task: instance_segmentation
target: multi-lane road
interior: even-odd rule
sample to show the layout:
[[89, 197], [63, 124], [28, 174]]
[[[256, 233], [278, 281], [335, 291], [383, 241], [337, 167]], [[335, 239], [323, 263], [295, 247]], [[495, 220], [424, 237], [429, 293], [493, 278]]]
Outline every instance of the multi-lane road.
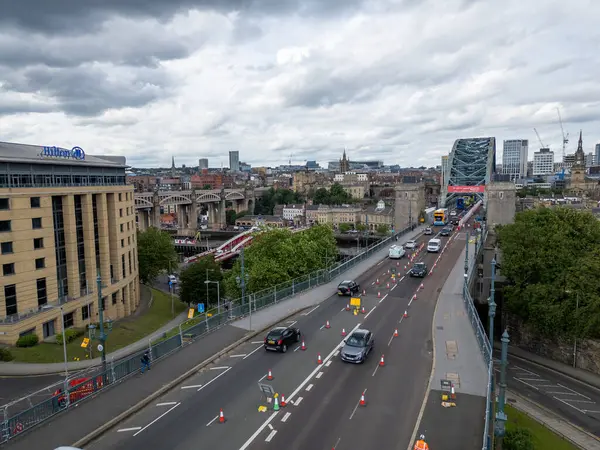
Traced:
[[[507, 367], [507, 385], [509, 389], [545, 407], [575, 425], [600, 438], [600, 390], [557, 372], [514, 356], [509, 355], [509, 363]], [[496, 375], [498, 380], [500, 368], [496, 366]], [[499, 358], [499, 353], [495, 353], [495, 358]], [[510, 399], [510, 395], [506, 396]]]
[[[451, 244], [443, 255], [427, 254], [423, 249], [414, 259], [426, 262], [430, 269], [440, 257], [433, 271], [423, 280], [404, 276], [406, 259], [397, 266], [395, 261], [384, 260], [356, 280], [367, 293], [361, 297], [366, 313], [355, 315], [344, 308], [350, 299], [333, 296], [314, 308], [301, 312], [283, 324], [298, 326], [305, 337], [306, 351], [299, 344], [284, 354], [265, 352], [261, 338], [240, 346], [116, 427], [88, 446], [87, 450], [167, 448], [186, 449], [199, 447], [238, 450], [268, 448], [310, 449], [392, 448], [405, 449], [410, 443], [417, 416], [422, 404], [432, 364], [431, 324], [438, 293], [463, 249], [461, 245]], [[375, 350], [364, 365], [343, 364], [339, 358], [343, 329], [348, 333], [359, 327], [371, 330], [376, 336]], [[258, 383], [269, 384], [288, 404], [276, 413], [261, 393]], [[399, 272], [395, 284], [391, 279], [392, 268]], [[226, 423], [219, 423], [219, 413], [222, 408]], [[362, 393], [367, 401], [365, 406], [358, 405]], [[274, 380], [265, 380], [270, 369]], [[428, 239], [426, 235], [418, 240], [424, 245]], [[383, 354], [384, 366], [378, 365]], [[323, 364], [316, 364], [319, 354]], [[324, 327], [328, 320], [331, 328]]]

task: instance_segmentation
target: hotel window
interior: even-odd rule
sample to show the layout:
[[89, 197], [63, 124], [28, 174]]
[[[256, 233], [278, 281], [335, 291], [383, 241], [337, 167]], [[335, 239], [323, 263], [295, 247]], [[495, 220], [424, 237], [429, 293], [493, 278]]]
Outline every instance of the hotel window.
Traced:
[[8, 264], [3, 264], [3, 275], [5, 276], [14, 275], [15, 273], [15, 267], [14, 263], [6, 263]]
[[73, 327], [74, 323], [74, 316], [73, 312], [65, 314], [64, 315], [63, 317], [64, 321], [64, 325], [65, 329], [67, 329]]
[[132, 264], [131, 251], [129, 251], [128, 254], [129, 271], [130, 274], [132, 274]]
[[41, 229], [42, 227], [42, 218], [32, 218], [32, 228], [35, 229]]
[[81, 308], [81, 317], [83, 321], [84, 321], [90, 318], [91, 314], [91, 305], [86, 305]]
[[1, 254], [12, 254], [13, 252], [13, 243], [11, 242], [2, 242], [0, 245], [0, 250]]
[[79, 279], [80, 289], [80, 295], [87, 295], [87, 285], [85, 248], [85, 244], [83, 224], [82, 199], [81, 195], [74, 195], [74, 202], [75, 207], [76, 229], [77, 251], [78, 259]]
[[16, 285], [12, 284], [13, 285], [8, 285], [4, 287], [5, 301], [6, 315], [9, 316], [17, 314], [18, 311], [17, 306], [17, 298]]
[[122, 254], [122, 275], [124, 279], [126, 276], [126, 269], [125, 260], [125, 256], [126, 255]]
[[38, 306], [42, 306], [46, 304], [47, 302], [47, 292], [46, 279], [44, 278], [39, 278], [41, 279], [37, 279], [36, 283], [37, 287], [37, 296]]
[[120, 217], [123, 217], [123, 209], [121, 209], [123, 208], [119, 209], [119, 213]]
[[120, 232], [123, 232], [124, 230], [124, 224], [120, 224]]
[[117, 293], [115, 293], [117, 292], [113, 293], [111, 297], [112, 305], [116, 305], [117, 303]]
[[120, 192], [118, 195], [118, 201], [121, 202], [122, 200], [122, 195]]
[[30, 200], [30, 207], [33, 208], [40, 208], [41, 206], [41, 202], [40, 197], [31, 197]]
[[34, 249], [40, 249], [44, 248], [43, 238], [35, 238], [33, 241], [34, 245]]
[[3, 220], [1, 221], [0, 222], [0, 232], [10, 232], [11, 230], [11, 221], [9, 220]]
[[121, 239], [121, 248], [125, 247], [124, 246], [124, 239]]
[[69, 286], [67, 272], [67, 263], [65, 241], [64, 221], [63, 212], [63, 200], [62, 196], [52, 196], [52, 203], [55, 247], [56, 269], [56, 273], [58, 288], [58, 298], [62, 300], [67, 298], [69, 295]]
[[10, 208], [10, 203], [8, 198], [0, 198], [0, 210], [9, 210]]
[[36, 270], [45, 268], [45, 258], [41, 257], [43, 258], [37, 258], [35, 261], [35, 266]]

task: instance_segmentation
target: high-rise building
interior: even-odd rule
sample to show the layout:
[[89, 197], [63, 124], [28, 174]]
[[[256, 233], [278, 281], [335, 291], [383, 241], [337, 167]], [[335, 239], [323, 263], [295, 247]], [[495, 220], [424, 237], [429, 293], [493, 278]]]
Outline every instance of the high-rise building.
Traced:
[[441, 185], [444, 186], [447, 179], [447, 176], [449, 168], [449, 155], [443, 155], [441, 158]]
[[595, 159], [594, 164], [596, 165], [600, 165], [600, 143], [599, 143], [595, 145]]
[[89, 156], [79, 147], [68, 149], [0, 142], [0, 264], [3, 268], [0, 289], [0, 344], [15, 344], [21, 335], [35, 334], [44, 341], [67, 328], [81, 328], [99, 321], [97, 275], [101, 278], [103, 318], [115, 320], [130, 315], [139, 304], [139, 287], [136, 233], [136, 219], [133, 186], [126, 183], [126, 158]]
[[208, 169], [209, 165], [208, 164], [208, 159], [206, 158], [200, 158], [199, 161], [199, 170], [201, 173], [202, 169]]
[[235, 172], [239, 172], [240, 168], [239, 151], [229, 151], [229, 163], [230, 171]]
[[540, 150], [534, 153], [533, 170], [533, 176], [543, 176], [550, 175], [554, 173], [554, 153], [548, 148], [541, 148]]
[[503, 152], [502, 173], [509, 176], [511, 180], [520, 180], [526, 178], [527, 174], [528, 142], [528, 140], [518, 139], [514, 140], [504, 140], [503, 145]]

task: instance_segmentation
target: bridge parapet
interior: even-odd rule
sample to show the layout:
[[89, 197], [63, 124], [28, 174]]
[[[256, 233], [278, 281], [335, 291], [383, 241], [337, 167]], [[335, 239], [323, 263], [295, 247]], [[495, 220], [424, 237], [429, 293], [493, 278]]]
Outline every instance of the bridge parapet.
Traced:
[[136, 208], [153, 208], [157, 203], [159, 206], [174, 205], [191, 205], [194, 201], [197, 203], [209, 203], [225, 201], [240, 201], [242, 200], [253, 201], [255, 196], [254, 190], [234, 189], [217, 189], [213, 190], [195, 190], [146, 192], [136, 193], [134, 196]]

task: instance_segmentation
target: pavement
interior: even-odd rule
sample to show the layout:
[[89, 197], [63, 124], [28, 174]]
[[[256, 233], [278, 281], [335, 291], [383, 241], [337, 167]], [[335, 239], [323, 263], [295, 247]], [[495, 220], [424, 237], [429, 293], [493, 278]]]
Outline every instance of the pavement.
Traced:
[[[481, 450], [483, 441], [488, 373], [486, 364], [479, 347], [463, 302], [462, 293], [464, 280], [465, 238], [464, 232], [456, 235], [454, 244], [462, 249], [460, 256], [440, 292], [434, 317], [435, 359], [431, 388], [417, 434], [424, 434], [431, 448], [443, 448], [447, 450]], [[442, 407], [442, 389], [441, 380], [448, 380], [454, 385], [457, 398], [455, 407]], [[469, 244], [469, 258], [474, 257], [474, 244]], [[463, 427], [466, 423], [470, 424], [469, 428]]]
[[[143, 383], [139, 375], [135, 376], [91, 399], [81, 403], [75, 408], [68, 410], [20, 437], [11, 441], [10, 446], [16, 448], [54, 448], [58, 446], [73, 443], [126, 410], [159, 389], [173, 379], [242, 337], [246, 332], [236, 326], [228, 325], [201, 339], [166, 359], [170, 364], [158, 364], [149, 372], [143, 375]], [[320, 286], [311, 291], [312, 297], [319, 299], [327, 299], [336, 303], [335, 309], [338, 305], [337, 296], [330, 295], [341, 279], [352, 276], [352, 271], [347, 271], [329, 284]], [[272, 323], [282, 316], [281, 307], [285, 302], [270, 308], [265, 308], [252, 316], [259, 323]], [[376, 264], [386, 257], [388, 250], [384, 248], [351, 270], [366, 271], [370, 265], [376, 267], [370, 270], [377, 270]], [[418, 229], [400, 239], [400, 243], [417, 235], [422, 231]], [[288, 304], [296, 304], [299, 297], [287, 300]], [[55, 429], [60, 429], [62, 433], [56, 433]], [[322, 306], [317, 309], [328, 310]]]
[[[267, 447], [296, 449], [319, 448], [401, 448], [409, 444], [415, 420], [422, 404], [431, 368], [431, 323], [438, 292], [462, 249], [450, 246], [431, 275], [422, 280], [400, 276], [394, 284], [387, 269], [395, 268], [404, 273], [404, 259], [399, 266], [387, 259], [356, 277], [346, 273], [341, 278], [354, 278], [367, 292], [361, 299], [367, 313], [356, 316], [344, 309], [349, 299], [332, 295], [316, 306], [308, 306], [282, 323], [298, 327], [302, 331], [307, 349], [301, 351], [299, 343], [286, 354], [266, 352], [261, 339], [243, 344], [169, 392], [86, 447], [86, 450], [167, 448], [183, 450], [196, 447], [241, 450]], [[374, 352], [364, 365], [345, 364], [337, 357], [342, 341], [342, 329], [349, 333], [359, 326], [370, 329], [377, 336]], [[290, 403], [275, 413], [261, 392], [259, 383], [270, 386]], [[418, 257], [432, 266], [438, 255], [422, 252]], [[367, 407], [357, 407], [360, 396], [366, 389]], [[222, 408], [226, 422], [221, 424], [217, 416]], [[382, 352], [385, 356], [385, 365], [380, 367], [379, 362]], [[268, 407], [272, 411], [260, 412], [260, 406]], [[274, 380], [265, 380], [270, 369]], [[324, 364], [316, 364], [319, 354]], [[400, 336], [392, 336], [397, 327]], [[328, 320], [332, 328], [324, 327]], [[411, 301], [416, 291], [417, 299]], [[426, 243], [428, 237], [419, 240]]]

